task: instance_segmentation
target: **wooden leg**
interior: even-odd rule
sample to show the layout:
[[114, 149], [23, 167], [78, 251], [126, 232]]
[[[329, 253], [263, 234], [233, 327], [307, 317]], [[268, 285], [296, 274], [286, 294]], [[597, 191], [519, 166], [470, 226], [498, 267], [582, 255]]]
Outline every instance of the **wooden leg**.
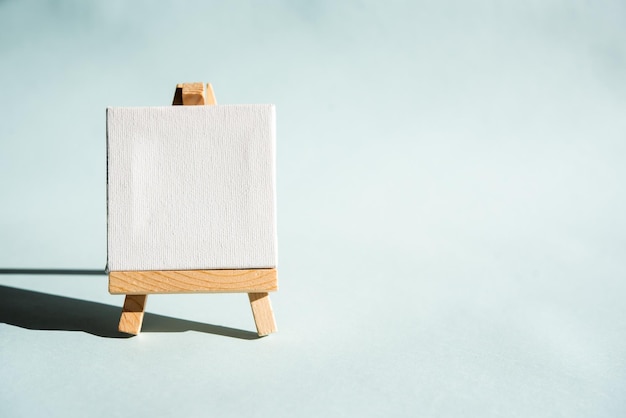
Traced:
[[248, 293], [249, 298], [256, 326], [257, 330], [259, 336], [265, 336], [277, 331], [270, 300], [268, 293]]
[[120, 332], [136, 335], [140, 333], [144, 315], [145, 306], [147, 298], [147, 295], [126, 295], [121, 317], [118, 328]]

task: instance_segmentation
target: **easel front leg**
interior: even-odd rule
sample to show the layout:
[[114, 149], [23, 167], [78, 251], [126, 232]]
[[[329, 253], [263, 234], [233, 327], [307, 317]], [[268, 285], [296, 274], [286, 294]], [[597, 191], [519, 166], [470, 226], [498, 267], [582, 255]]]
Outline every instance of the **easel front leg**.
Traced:
[[277, 331], [277, 329], [268, 293], [248, 293], [249, 298], [256, 326], [257, 330], [259, 336], [265, 336]]
[[145, 310], [145, 306], [147, 298], [147, 295], [126, 295], [121, 317], [120, 319], [118, 331], [134, 335], [138, 335], [141, 330]]

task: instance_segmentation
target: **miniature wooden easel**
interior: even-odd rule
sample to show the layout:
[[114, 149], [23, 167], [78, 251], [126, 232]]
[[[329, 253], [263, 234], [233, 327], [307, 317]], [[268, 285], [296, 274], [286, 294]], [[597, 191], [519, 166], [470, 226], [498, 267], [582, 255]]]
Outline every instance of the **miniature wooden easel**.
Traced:
[[[249, 298], [257, 330], [259, 336], [264, 336], [277, 331], [268, 292], [277, 291], [277, 273], [275, 268], [268, 269], [208, 270], [126, 271], [109, 271], [109, 293], [114, 294], [126, 294], [118, 331], [135, 335], [140, 333], [148, 294], [181, 293], [248, 293]], [[215, 105], [216, 101], [211, 84], [200, 83], [186, 83], [177, 85], [172, 105]]]

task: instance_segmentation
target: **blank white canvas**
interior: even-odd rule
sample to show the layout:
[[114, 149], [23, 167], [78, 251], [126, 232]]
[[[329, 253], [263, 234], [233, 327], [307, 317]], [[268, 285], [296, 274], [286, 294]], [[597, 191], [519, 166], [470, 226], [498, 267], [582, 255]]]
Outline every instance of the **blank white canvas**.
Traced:
[[107, 133], [108, 267], [109, 271], [266, 268], [276, 268], [275, 140], [275, 113], [273, 105], [219, 105], [215, 106], [180, 106], [107, 109]]

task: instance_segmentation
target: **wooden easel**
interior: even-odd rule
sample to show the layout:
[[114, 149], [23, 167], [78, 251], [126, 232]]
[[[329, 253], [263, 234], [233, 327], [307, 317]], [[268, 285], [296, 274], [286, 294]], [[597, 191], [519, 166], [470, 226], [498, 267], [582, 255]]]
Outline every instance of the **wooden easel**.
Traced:
[[[276, 331], [276, 326], [268, 292], [277, 291], [277, 273], [275, 268], [269, 269], [211, 270], [121, 271], [109, 271], [109, 293], [114, 294], [126, 294], [118, 329], [122, 332], [135, 335], [140, 333], [148, 294], [183, 293], [248, 293], [250, 303], [259, 337], [264, 336]], [[211, 84], [197, 83], [177, 84], [173, 105], [215, 105], [216, 101]]]

